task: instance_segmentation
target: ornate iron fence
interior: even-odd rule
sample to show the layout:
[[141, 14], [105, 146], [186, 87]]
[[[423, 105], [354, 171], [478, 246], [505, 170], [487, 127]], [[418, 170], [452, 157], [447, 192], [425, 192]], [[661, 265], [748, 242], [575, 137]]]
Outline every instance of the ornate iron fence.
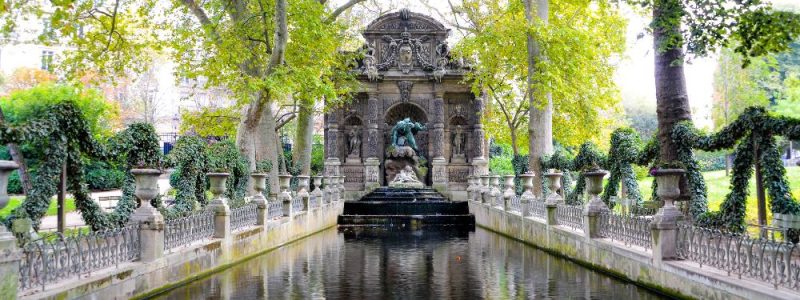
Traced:
[[252, 202], [231, 210], [231, 230], [236, 230], [255, 225], [257, 222], [257, 204]]
[[511, 212], [516, 212], [524, 215], [522, 211], [520, 199], [520, 196], [515, 195], [513, 196], [512, 196], [509, 202], [509, 205], [508, 210]]
[[292, 212], [295, 213], [305, 210], [305, 206], [304, 201], [302, 198], [296, 197], [294, 198], [293, 198], [291, 202]]
[[678, 257], [698, 263], [700, 267], [711, 266], [727, 272], [729, 276], [736, 275], [739, 279], [743, 276], [763, 281], [772, 284], [775, 288], [782, 286], [795, 290], [800, 289], [800, 250], [796, 244], [765, 239], [753, 239], [746, 235], [734, 234], [706, 228], [696, 227], [686, 223], [678, 225], [677, 252]]
[[562, 204], [558, 204], [556, 211], [556, 220], [558, 225], [562, 225], [567, 226], [573, 229], [583, 231], [583, 208], [580, 206], [575, 206]]
[[537, 199], [533, 199], [535, 200], [530, 201], [530, 211], [532, 216], [543, 219], [547, 219], [547, 210], [545, 202]]
[[164, 249], [167, 250], [175, 248], [179, 246], [187, 245], [200, 240], [212, 237], [214, 232], [214, 211], [207, 209], [182, 217], [165, 221], [164, 244]]
[[23, 252], [20, 264], [20, 289], [23, 290], [40, 287], [44, 290], [47, 283], [59, 281], [70, 277], [88, 274], [96, 270], [113, 266], [117, 266], [121, 263], [138, 260], [141, 253], [139, 235], [137, 224], [120, 228], [79, 234], [68, 237], [58, 234], [55, 238], [41, 239], [26, 243], [22, 248]]
[[283, 206], [282, 202], [278, 201], [270, 201], [272, 202], [268, 202], [268, 219], [272, 220], [276, 219], [280, 219], [283, 215]]
[[599, 232], [600, 236], [610, 238], [613, 240], [622, 242], [627, 246], [633, 245], [648, 249], [652, 249], [652, 236], [650, 228], [651, 219], [643, 217], [619, 215], [612, 212], [608, 212], [600, 214], [599, 221]]

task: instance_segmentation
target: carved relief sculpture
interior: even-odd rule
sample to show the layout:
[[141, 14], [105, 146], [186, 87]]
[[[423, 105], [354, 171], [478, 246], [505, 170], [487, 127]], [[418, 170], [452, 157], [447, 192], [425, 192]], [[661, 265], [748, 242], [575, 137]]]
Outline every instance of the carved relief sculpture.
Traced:
[[350, 157], [360, 157], [361, 139], [360, 134], [360, 130], [356, 127], [352, 127], [348, 133], [348, 142], [349, 140], [348, 155]]
[[401, 100], [404, 102], [408, 102], [410, 99], [410, 94], [414, 83], [411, 81], [398, 81], [397, 83], [399, 91], [401, 96]]
[[452, 154], [451, 163], [465, 163], [464, 143], [465, 145], [465, 135], [461, 125], [456, 125], [452, 137]]
[[414, 135], [419, 131], [426, 130], [425, 126], [417, 122], [412, 122], [408, 117], [396, 123], [392, 130], [392, 145], [399, 148], [405, 146], [411, 147], [414, 151], [418, 153], [419, 151]]
[[363, 60], [363, 66], [364, 68], [363, 73], [367, 76], [370, 81], [376, 81], [379, 77], [379, 75], [374, 54], [374, 42], [371, 44], [365, 44], [366, 47]]

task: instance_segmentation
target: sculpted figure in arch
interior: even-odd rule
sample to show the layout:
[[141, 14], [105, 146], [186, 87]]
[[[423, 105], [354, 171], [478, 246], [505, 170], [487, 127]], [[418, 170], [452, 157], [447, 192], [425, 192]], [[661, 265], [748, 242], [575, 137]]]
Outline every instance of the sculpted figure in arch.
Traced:
[[464, 151], [463, 147], [464, 143], [464, 134], [461, 125], [456, 125], [455, 132], [454, 130], [453, 137], [453, 154], [456, 156], [462, 156], [464, 155]]
[[392, 143], [395, 147], [406, 146], [411, 147], [414, 151], [418, 153], [418, 149], [414, 135], [415, 134], [420, 131], [426, 130], [426, 127], [420, 123], [411, 121], [410, 118], [405, 118], [405, 119], [398, 121], [396, 125], [392, 128]]
[[349, 144], [348, 148], [348, 152], [349, 156], [357, 157], [360, 156], [360, 151], [361, 141], [359, 131], [357, 127], [352, 127], [348, 133]]

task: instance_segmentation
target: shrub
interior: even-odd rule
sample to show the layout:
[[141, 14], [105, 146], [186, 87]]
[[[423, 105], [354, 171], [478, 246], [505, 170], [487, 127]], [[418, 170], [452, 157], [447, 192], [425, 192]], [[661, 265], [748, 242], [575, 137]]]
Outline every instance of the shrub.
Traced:
[[98, 164], [93, 164], [87, 167], [85, 171], [85, 180], [90, 190], [110, 190], [122, 188], [125, 180], [125, 172], [117, 168], [110, 167], [104, 163], [96, 163]]
[[8, 187], [8, 193], [11, 194], [22, 194], [23, 190], [20, 178], [18, 171], [14, 170], [11, 174], [9, 178]]

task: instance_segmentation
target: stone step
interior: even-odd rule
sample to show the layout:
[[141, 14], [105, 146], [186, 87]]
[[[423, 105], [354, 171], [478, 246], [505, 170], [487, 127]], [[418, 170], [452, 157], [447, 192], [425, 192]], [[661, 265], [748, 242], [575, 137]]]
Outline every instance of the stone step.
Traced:
[[359, 202], [372, 201], [370, 202], [385, 201], [404, 201], [408, 202], [419, 201], [447, 201], [447, 199], [439, 195], [432, 195], [424, 196], [420, 195], [398, 196], [387, 197], [372, 195], [368, 195], [357, 201]]
[[467, 202], [434, 201], [419, 201], [415, 202], [405, 201], [358, 201], [354, 202], [346, 202], [344, 205], [343, 215], [442, 215], [469, 214], [469, 210]]
[[465, 215], [341, 215], [337, 218], [340, 225], [357, 226], [375, 226], [373, 225], [400, 227], [406, 227], [413, 228], [426, 225], [456, 225], [473, 226], [475, 221], [474, 216], [469, 214]]

